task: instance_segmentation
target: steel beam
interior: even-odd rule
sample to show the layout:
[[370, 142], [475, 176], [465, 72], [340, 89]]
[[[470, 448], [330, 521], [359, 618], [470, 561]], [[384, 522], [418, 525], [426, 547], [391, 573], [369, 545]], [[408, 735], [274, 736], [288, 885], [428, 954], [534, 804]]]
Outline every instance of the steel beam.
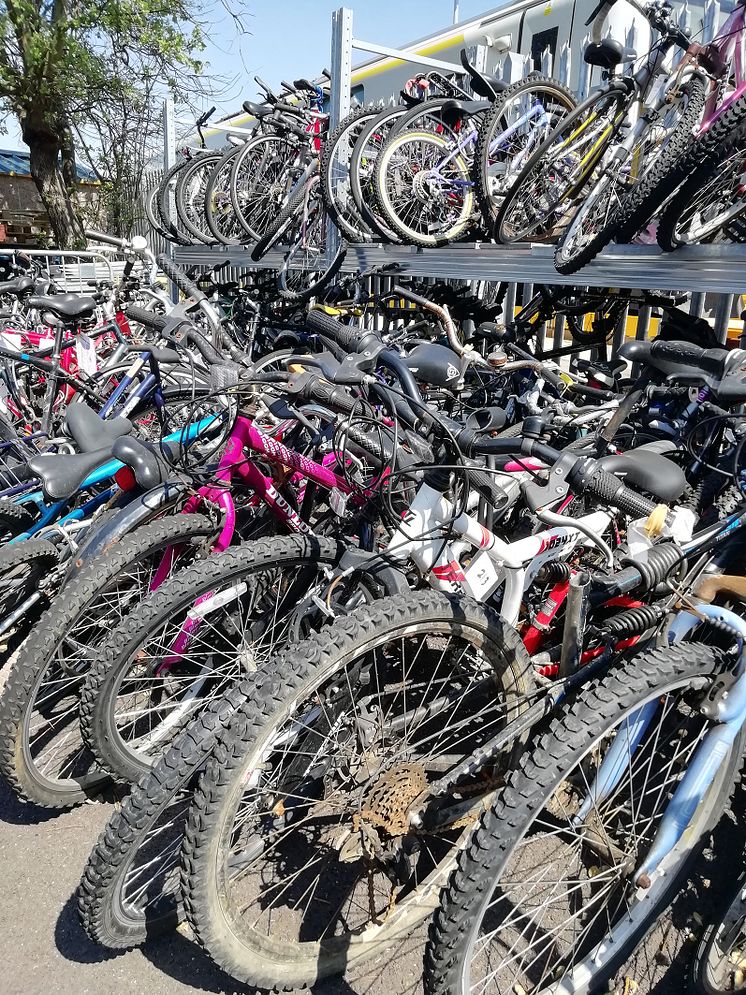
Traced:
[[[693, 291], [728, 294], [746, 291], [746, 245], [698, 245], [682, 247], [673, 253], [665, 254], [653, 246], [611, 246], [594, 261], [577, 273], [564, 277], [554, 269], [552, 246], [530, 244], [507, 246], [477, 243], [464, 243], [439, 249], [430, 249], [374, 243], [365, 245], [350, 245], [343, 268], [344, 272], [361, 272], [393, 264], [402, 276], [429, 277], [459, 280], [491, 280], [537, 284], [606, 287], [636, 289]], [[244, 246], [193, 246], [176, 248], [175, 260], [188, 264], [210, 265], [228, 259], [232, 265], [256, 268]], [[259, 264], [261, 268], [279, 268], [283, 251], [269, 253]]]

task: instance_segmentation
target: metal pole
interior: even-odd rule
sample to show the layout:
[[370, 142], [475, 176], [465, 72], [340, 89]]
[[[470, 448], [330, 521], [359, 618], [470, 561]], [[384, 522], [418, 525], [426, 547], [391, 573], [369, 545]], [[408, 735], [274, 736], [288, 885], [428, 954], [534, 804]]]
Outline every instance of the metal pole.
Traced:
[[459, 23], [460, 16], [459, 5], [459, 0], [454, 0], [453, 5], [453, 19], [452, 23], [455, 24]]
[[[353, 13], [350, 8], [342, 7], [332, 13], [331, 58], [331, 84], [329, 133], [350, 113], [351, 97], [352, 55], [353, 42], [352, 25]], [[327, 221], [326, 240], [326, 260], [327, 266], [331, 264], [339, 249], [341, 242], [339, 230], [329, 217]]]
[[[167, 97], [163, 102], [164, 160], [164, 175], [176, 163], [175, 111], [173, 97]], [[173, 189], [169, 194], [169, 214], [172, 219], [175, 215], [175, 195]], [[178, 303], [179, 295], [178, 288], [169, 280], [171, 298], [174, 303]], [[174, 245], [169, 241], [167, 251], [169, 257], [173, 259]]]
[[714, 325], [714, 330], [716, 335], [721, 343], [725, 343], [727, 339], [728, 328], [733, 304], [734, 294], [724, 294], [719, 296], [715, 314]]

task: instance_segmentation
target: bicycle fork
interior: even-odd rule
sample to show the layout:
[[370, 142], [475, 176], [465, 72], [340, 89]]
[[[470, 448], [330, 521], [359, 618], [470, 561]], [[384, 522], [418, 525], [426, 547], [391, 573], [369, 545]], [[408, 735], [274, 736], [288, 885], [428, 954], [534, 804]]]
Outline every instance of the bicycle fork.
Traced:
[[[702, 709], [717, 722], [698, 746], [662, 816], [652, 845], [646, 857], [634, 874], [634, 883], [645, 890], [651, 886], [653, 876], [684, 834], [697, 808], [706, 794], [746, 720], [746, 670], [740, 668], [741, 672], [727, 691], [722, 691]], [[609, 797], [620, 782], [658, 709], [660, 701], [656, 698], [637, 709], [627, 717], [601, 763], [587, 794], [572, 822], [574, 828], [580, 828], [592, 809]], [[746, 641], [746, 621], [728, 609], [711, 605], [697, 605], [698, 614], [725, 623]], [[683, 612], [672, 626], [672, 633], [686, 631], [698, 617]]]

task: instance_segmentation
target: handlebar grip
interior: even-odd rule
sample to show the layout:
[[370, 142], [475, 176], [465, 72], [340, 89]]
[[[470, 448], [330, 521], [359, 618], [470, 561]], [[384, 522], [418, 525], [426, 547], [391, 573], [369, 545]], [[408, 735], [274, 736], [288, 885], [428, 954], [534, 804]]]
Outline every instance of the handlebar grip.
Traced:
[[352, 414], [358, 408], [360, 402], [350, 395], [348, 391], [341, 387], [332, 384], [318, 377], [314, 377], [308, 381], [303, 390], [303, 394], [310, 400], [329, 407], [338, 412], [345, 414]]
[[208, 364], [213, 364], [223, 366], [227, 366], [225, 358], [195, 329], [190, 326], [185, 332], [182, 340], [184, 344], [192, 345], [202, 356]]
[[706, 349], [684, 341], [676, 341], [658, 340], [651, 343], [650, 357], [683, 365], [699, 366], [706, 371], [717, 374], [722, 373], [724, 359], [727, 354], [727, 350], [720, 348]]
[[170, 320], [165, 316], [157, 314], [135, 305], [128, 305], [123, 308], [127, 318], [147, 327], [160, 331], [164, 331]]
[[346, 424], [345, 433], [348, 440], [362, 450], [381, 466], [388, 464], [393, 460], [393, 446], [379, 434], [375, 436], [362, 430], [359, 426], [352, 424]]
[[331, 339], [338, 344], [349, 351], [358, 351], [365, 341], [372, 337], [378, 341], [378, 336], [371, 332], [365, 331], [352, 326], [344, 325], [331, 316], [321, 311], [310, 311], [307, 317], [307, 323], [312, 330]]
[[123, 248], [129, 245], [129, 241], [92, 230], [86, 229], [84, 233], [87, 239], [96, 241], [114, 246], [119, 248]]
[[470, 484], [490, 505], [495, 511], [503, 511], [508, 501], [508, 496], [497, 482], [492, 474], [478, 468], [468, 467], [466, 472]]
[[656, 502], [647, 499], [628, 487], [612, 474], [598, 467], [593, 473], [591, 477], [585, 481], [584, 490], [606, 503], [613, 505], [626, 514], [637, 517], [647, 517], [657, 506]]
[[194, 300], [198, 302], [207, 299], [205, 294], [200, 290], [194, 282], [190, 280], [182, 270], [174, 264], [172, 260], [165, 254], [160, 254], [157, 258], [158, 265], [181, 291]]

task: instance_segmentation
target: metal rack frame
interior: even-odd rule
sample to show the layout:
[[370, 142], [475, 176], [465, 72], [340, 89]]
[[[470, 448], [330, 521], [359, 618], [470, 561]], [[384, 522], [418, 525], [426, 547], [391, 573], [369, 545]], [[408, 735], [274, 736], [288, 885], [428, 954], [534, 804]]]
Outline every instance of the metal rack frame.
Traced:
[[[654, 246], [626, 245], [609, 247], [581, 271], [568, 277], [560, 275], [553, 265], [553, 246], [533, 244], [503, 245], [475, 242], [428, 249], [378, 243], [349, 246], [343, 268], [345, 272], [365, 272], [386, 267], [388, 272], [407, 276], [469, 281], [505, 281], [510, 283], [605, 287], [638, 290], [694, 290], [700, 298], [706, 293], [725, 295], [718, 304], [721, 325], [725, 321], [734, 295], [746, 290], [746, 245], [727, 244], [686, 246], [666, 255]], [[438, 69], [461, 71], [459, 66], [355, 39], [352, 10], [342, 6], [332, 14], [331, 67], [332, 84], [330, 113], [332, 129], [350, 110], [352, 53], [355, 48], [425, 65], [438, 62]], [[226, 260], [237, 269], [279, 269], [284, 257], [283, 249], [271, 251], [257, 264], [244, 246], [192, 246], [174, 248], [175, 261], [188, 266], [210, 266]], [[330, 224], [327, 258], [333, 257], [339, 244], [339, 231]], [[717, 0], [708, 0], [706, 12], [711, 31], [716, 21]]]

